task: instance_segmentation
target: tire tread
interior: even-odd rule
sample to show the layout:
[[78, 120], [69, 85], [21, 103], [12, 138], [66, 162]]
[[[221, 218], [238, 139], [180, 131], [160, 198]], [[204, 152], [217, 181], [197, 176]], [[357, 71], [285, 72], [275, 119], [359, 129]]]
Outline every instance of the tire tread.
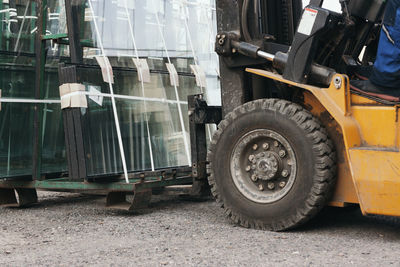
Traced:
[[[297, 104], [285, 100], [275, 99], [263, 99], [247, 103], [237, 108], [226, 116], [226, 118], [219, 124], [218, 128], [213, 137], [208, 153], [207, 160], [209, 163], [207, 166], [208, 180], [211, 187], [211, 191], [216, 201], [224, 210], [225, 215], [236, 223], [244, 227], [276, 231], [288, 230], [299, 226], [305, 223], [315, 216], [324, 206], [332, 193], [336, 176], [336, 154], [333, 143], [329, 137], [326, 130], [318, 120], [309, 112]], [[241, 214], [235, 212], [234, 208], [226, 206], [220, 196], [220, 191], [215, 180], [212, 161], [218, 142], [226, 128], [237, 118], [242, 115], [257, 109], [272, 111], [286, 116], [296, 123], [299, 127], [305, 131], [307, 137], [313, 144], [312, 148], [316, 162], [313, 180], [314, 184], [309, 195], [307, 197], [306, 203], [294, 214], [285, 220], [273, 223], [265, 223], [261, 221], [246, 217]]]

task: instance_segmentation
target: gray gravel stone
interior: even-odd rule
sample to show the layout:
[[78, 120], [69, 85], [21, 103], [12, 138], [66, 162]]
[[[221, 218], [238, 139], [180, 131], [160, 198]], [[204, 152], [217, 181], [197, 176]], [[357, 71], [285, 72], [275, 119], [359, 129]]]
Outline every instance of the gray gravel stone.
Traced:
[[357, 209], [343, 209], [327, 208], [314, 220], [306, 226], [295, 231], [279, 233], [253, 230], [237, 227], [224, 217], [214, 201], [196, 202], [184, 201], [178, 197], [157, 196], [153, 199], [151, 208], [140, 212], [132, 213], [104, 209], [104, 197], [61, 193], [39, 192], [40, 204], [28, 209], [0, 209], [0, 266], [95, 266], [260, 266], [342, 266], [346, 265], [363, 266], [399, 266], [400, 240], [400, 223], [398, 219], [378, 217], [363, 217]]

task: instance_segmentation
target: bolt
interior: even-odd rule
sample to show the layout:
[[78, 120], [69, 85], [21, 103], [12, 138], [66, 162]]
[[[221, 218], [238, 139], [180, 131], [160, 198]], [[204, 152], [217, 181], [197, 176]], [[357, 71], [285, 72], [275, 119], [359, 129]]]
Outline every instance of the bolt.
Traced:
[[286, 156], [286, 152], [284, 150], [280, 150], [279, 152], [279, 156], [282, 158]]
[[254, 173], [251, 177], [251, 180], [254, 182], [256, 182], [258, 179], [257, 175], [255, 174]]
[[340, 77], [336, 77], [334, 80], [334, 82], [336, 89], [340, 89], [342, 85], [342, 79]]
[[250, 155], [249, 157], [249, 161], [253, 161], [255, 157], [253, 156], [255, 155]]
[[234, 47], [232, 50], [232, 53], [236, 53], [237, 51], [236, 47], [235, 49]]
[[272, 183], [268, 183], [268, 188], [269, 190], [273, 190], [275, 188], [275, 184], [271, 182]]
[[256, 169], [256, 165], [254, 163], [251, 167], [252, 170], [255, 170]]
[[256, 144], [253, 145], [253, 150], [257, 150], [258, 149], [258, 145]]
[[268, 143], [264, 143], [263, 145], [263, 149], [266, 150], [270, 149], [269, 148], [269, 144]]
[[272, 173], [268, 175], [269, 178], [273, 178], [275, 175]]
[[280, 182], [279, 185], [282, 189], [283, 188], [286, 186], [286, 182], [282, 181], [284, 182]]
[[286, 178], [289, 174], [290, 173], [286, 170], [283, 170], [282, 172], [282, 176]]
[[279, 143], [276, 141], [274, 141], [274, 146], [277, 147], [279, 146]]
[[258, 187], [260, 191], [264, 191], [264, 186], [261, 184], [260, 183]]
[[218, 39], [221, 38], [221, 35], [218, 34], [217, 37]]
[[245, 172], [249, 172], [251, 170], [251, 166], [247, 166], [245, 170], [247, 171]]

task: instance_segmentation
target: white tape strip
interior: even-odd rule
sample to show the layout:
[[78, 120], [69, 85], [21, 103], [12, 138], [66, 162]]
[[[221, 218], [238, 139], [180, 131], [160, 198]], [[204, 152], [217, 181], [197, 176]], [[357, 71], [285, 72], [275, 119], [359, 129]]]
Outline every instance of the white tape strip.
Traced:
[[168, 70], [170, 77], [170, 82], [171, 86], [178, 87], [179, 85], [179, 76], [174, 65], [171, 63], [166, 63], [166, 66]]
[[86, 87], [82, 84], [72, 83], [68, 83], [70, 84], [64, 84], [59, 87], [60, 94], [61, 100], [61, 109], [72, 108], [87, 108], [88, 106], [86, 96], [79, 94], [72, 94], [75, 93], [84, 92]]
[[[100, 66], [102, 73], [102, 75], [104, 82], [109, 83], [114, 83], [114, 79], [113, 70], [109, 60], [108, 57], [105, 56], [103, 52], [103, 56], [95, 56], [95, 58]], [[98, 38], [100, 38], [99, 36]]]
[[[159, 103], [177, 104], [184, 105], [188, 105], [188, 101], [181, 101], [171, 100], [159, 98], [152, 98], [135, 96], [121, 95], [114, 95], [115, 100], [116, 99], [120, 99], [138, 101], [143, 101]], [[5, 98], [1, 98], [0, 96], [0, 103], [14, 103], [37, 104], [61, 104], [61, 100], [55, 100], [47, 99], [39, 100], [35, 99], [31, 99]], [[112, 98], [111, 94], [88, 92], [84, 91], [86, 92], [73, 93], [73, 94], [78, 95], [83, 95], [97, 97], [101, 97]]]
[[140, 82], [149, 83], [151, 82], [150, 75], [150, 70], [146, 59], [134, 58], [133, 57], [133, 61], [137, 69], [138, 74], [138, 78]]
[[9, 9], [4, 9], [0, 10], [0, 14], [3, 13], [13, 12], [14, 13], [18, 11], [14, 8], [7, 8]]
[[82, 95], [86, 96], [112, 98], [125, 100], [142, 101], [151, 102], [162, 103], [175, 104], [184, 105], [188, 105], [188, 101], [180, 101], [164, 99], [156, 98], [151, 98], [135, 96], [119, 95], [114, 95], [103, 93], [99, 93], [84, 91], [75, 91], [65, 95], [61, 97], [61, 101], [57, 103], [61, 103], [63, 98], [65, 98], [73, 96], [82, 96]]
[[45, 100], [31, 99], [27, 99], [9, 98], [0, 98], [0, 103], [20, 103], [33, 104], [37, 103], [38, 104], [60, 104], [61, 102], [61, 100]]
[[88, 89], [90, 94], [89, 97], [92, 100], [100, 106], [104, 105], [103, 104], [103, 96], [93, 95], [96, 94], [101, 94], [101, 91], [99, 90], [94, 86], [89, 86]]
[[202, 87], [200, 88], [205, 88], [206, 86], [206, 75], [204, 71], [201, 66], [197, 65], [190, 65], [190, 67], [196, 78], [196, 82], [197, 86]]
[[1, 106], [2, 108], [1, 103], [2, 103], [1, 100], [2, 94], [2, 90], [0, 88], [0, 112], [1, 110]]

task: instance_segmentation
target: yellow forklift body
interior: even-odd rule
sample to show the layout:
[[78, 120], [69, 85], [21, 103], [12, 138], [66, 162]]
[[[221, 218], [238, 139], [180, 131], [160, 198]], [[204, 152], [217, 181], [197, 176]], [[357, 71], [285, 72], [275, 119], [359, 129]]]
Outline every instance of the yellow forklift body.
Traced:
[[336, 74], [328, 88], [322, 88], [290, 81], [285, 79], [280, 75], [268, 71], [257, 69], [246, 69], [247, 72], [281, 82], [291, 86], [305, 89], [303, 96], [304, 105], [321, 120], [333, 137], [337, 150], [338, 158], [338, 176], [336, 188], [330, 204], [334, 206], [344, 206], [349, 203], [359, 203], [363, 214], [375, 214], [395, 216], [400, 216], [400, 176], [399, 125], [398, 116], [399, 106], [387, 106], [357, 95], [352, 95], [350, 91], [349, 78], [345, 75]]

